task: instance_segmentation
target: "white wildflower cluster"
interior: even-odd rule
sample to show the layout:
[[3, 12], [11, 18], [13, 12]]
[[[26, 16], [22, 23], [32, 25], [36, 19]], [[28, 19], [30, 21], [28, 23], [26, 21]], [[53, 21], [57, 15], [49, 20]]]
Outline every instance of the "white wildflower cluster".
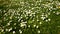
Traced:
[[37, 32], [40, 33], [40, 31]]
[[0, 26], [0, 32], [4, 32], [4, 28], [3, 30]]
[[42, 22], [38, 23], [41, 24], [42, 24]]
[[22, 22], [21, 24], [20, 22], [20, 27], [22, 27], [26, 26], [26, 23], [28, 22]]
[[47, 18], [48, 17], [47, 13], [46, 15], [43, 13], [42, 12], [41, 19], [43, 20]]
[[13, 29], [11, 28], [8, 30], [11, 31]]
[[[41, 19], [47, 21], [45, 22], [51, 21], [51, 19], [47, 17], [50, 15], [50, 12], [47, 14], [42, 13], [41, 18]], [[48, 19], [47, 20], [47, 18], [48, 18]]]
[[15, 31], [13, 31], [13, 34], [15, 34]]
[[60, 12], [56, 12], [56, 15], [59, 15], [60, 13]]
[[46, 22], [50, 21], [52, 19], [47, 19]]
[[27, 26], [30, 28], [30, 25]]
[[22, 33], [22, 30], [19, 30], [20, 34]]
[[[36, 1], [36, 2], [33, 0], [35, 2], [27, 1], [25, 2], [25, 0], [22, 1], [22, 0], [19, 0], [19, 1], [15, 0], [16, 2], [13, 1], [13, 0], [9, 0], [12, 1], [9, 5], [9, 7], [12, 6], [13, 9], [10, 8], [8, 8], [8, 10], [3, 10], [2, 14], [3, 13], [3, 15], [2, 15], [2, 20], [0, 20], [0, 22], [2, 22], [2, 23], [0, 23], [1, 24], [1, 26], [4, 26], [4, 28], [2, 27], [0, 28], [1, 32], [4, 32], [4, 30], [7, 32], [9, 32], [12, 31], [13, 34], [15, 34], [17, 30], [19, 30], [19, 34], [22, 34], [23, 32], [28, 31], [31, 29], [35, 30], [35, 29], [38, 29], [37, 31], [37, 33], [39, 33], [40, 34], [42, 32], [39, 30], [40, 28], [44, 29], [44, 27], [40, 27], [45, 25], [43, 25], [44, 22], [48, 22], [51, 21], [50, 15], [51, 16], [51, 13], [57, 14], [56, 15], [60, 15], [60, 12], [57, 11], [56, 13], [55, 11], [52, 10], [56, 10], [60, 8], [60, 3], [57, 1], [52, 2], [52, 0], [49, 0], [50, 2], [42, 3], [42, 0], [39, 1]], [[53, 6], [55, 2], [56, 3], [56, 7]], [[16, 6], [19, 7], [15, 9]], [[0, 12], [2, 11], [1, 9]], [[19, 5], [19, 6], [16, 5]], [[32, 28], [35, 28], [35, 29]], [[2, 25], [2, 24], [4, 24]], [[9, 27], [9, 26], [11, 26]], [[4, 29], [4, 28], [6, 28]], [[46, 31], [44, 30], [44, 31]], [[58, 3], [57, 3], [58, 2]], [[15, 7], [14, 6], [15, 6]], [[48, 24], [47, 24], [48, 25]], [[3, 28], [3, 29], [2, 28]], [[32, 32], [32, 31], [31, 32]]]
[[32, 25], [35, 27], [36, 27], [36, 25]]

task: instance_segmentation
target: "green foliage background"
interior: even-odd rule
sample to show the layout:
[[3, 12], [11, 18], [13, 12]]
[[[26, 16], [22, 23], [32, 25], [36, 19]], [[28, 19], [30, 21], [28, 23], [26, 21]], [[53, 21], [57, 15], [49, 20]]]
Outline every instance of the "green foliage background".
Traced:
[[[0, 0], [0, 34], [13, 34], [13, 31], [17, 32], [15, 34], [60, 34], [60, 14], [58, 15], [56, 13], [58, 12], [60, 12], [60, 8], [59, 7], [60, 7], [59, 3], [60, 3], [60, 0]], [[33, 15], [32, 16], [29, 16], [29, 15], [25, 17], [26, 14], [25, 13], [23, 14], [24, 11], [26, 9], [28, 12], [30, 9], [32, 11], [35, 12], [35, 11], [38, 11], [35, 13], [35, 16]], [[41, 15], [42, 13], [47, 14], [50, 13], [50, 15], [48, 15], [48, 17], [45, 19], [44, 20], [41, 19]], [[24, 22], [27, 21], [26, 26], [25, 27], [20, 27], [22, 25], [20, 24], [22, 19]], [[14, 15], [13, 16], [11, 20], [10, 17], [13, 14], [14, 10], [16, 14]], [[9, 26], [6, 26], [9, 21], [13, 21], [11, 23]], [[8, 29], [12, 27], [12, 30], [11, 31], [6, 31], [6, 29]], [[50, 17], [51, 21], [46, 22], [47, 19], [49, 19]], [[37, 28], [36, 27], [33, 27], [33, 25], [37, 25], [37, 26], [40, 26]], [[9, 13], [9, 9], [11, 9], [12, 12]], [[19, 32], [19, 30], [22, 30], [22, 33]], [[19, 18], [21, 18], [21, 20], [18, 22]], [[40, 33], [38, 33], [38, 30], [40, 30]], [[39, 24], [40, 22], [42, 22], [42, 24]], [[14, 23], [16, 23], [16, 25], [13, 25]], [[17, 15], [18, 12], [20, 15]], [[2, 32], [2, 28], [4, 31]], [[24, 2], [24, 3], [21, 3], [21, 2]], [[45, 5], [48, 5], [48, 6], [45, 6]], [[22, 15], [22, 18], [21, 18], [21, 15]], [[30, 27], [27, 26], [30, 25]], [[39, 21], [36, 20], [38, 19]], [[32, 8], [34, 8], [33, 10]], [[39, 17], [37, 18], [37, 16]], [[16, 19], [15, 17], [17, 17]], [[33, 22], [32, 20], [34, 20]], [[17, 28], [15, 29], [15, 27]], [[45, 5], [42, 4], [45, 4]], [[52, 4], [52, 3], [54, 3]], [[41, 4], [39, 5], [39, 4]], [[53, 7], [51, 8], [51, 7]], [[6, 16], [6, 15], [8, 15]], [[18, 17], [20, 17], [18, 18]], [[4, 18], [6, 18], [4, 19]], [[28, 18], [26, 19], [26, 18]], [[50, 3], [50, 4], [49, 3]], [[33, 5], [32, 4], [33, 4]], [[48, 4], [49, 4], [49, 5]], [[30, 8], [29, 7], [30, 7]], [[57, 7], [58, 7], [58, 8]], [[55, 12], [55, 13], [54, 12]], [[6, 13], [7, 13], [7, 14]], [[6, 15], [5, 15], [6, 14]], [[10, 15], [9, 14], [10, 14]]]

